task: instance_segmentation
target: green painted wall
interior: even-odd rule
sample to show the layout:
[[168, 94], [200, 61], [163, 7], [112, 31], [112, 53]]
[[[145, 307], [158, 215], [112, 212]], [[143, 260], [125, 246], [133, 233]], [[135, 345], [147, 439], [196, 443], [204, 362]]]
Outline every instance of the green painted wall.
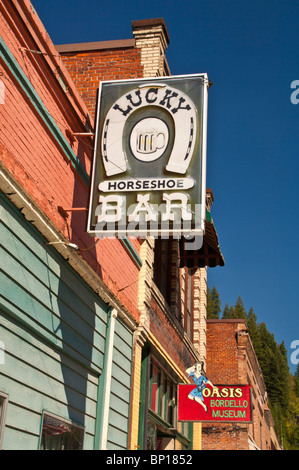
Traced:
[[[73, 421], [85, 427], [84, 449], [94, 449], [94, 440], [99, 379], [103, 368], [108, 308], [61, 257], [25, 219], [4, 196], [0, 196], [0, 337], [5, 346], [5, 363], [0, 365], [0, 391], [7, 393], [9, 397], [2, 449], [38, 449], [42, 414], [44, 410]], [[132, 351], [132, 333], [117, 318], [114, 352], [110, 421], [108, 438], [110, 448], [126, 448], [127, 440]]]
[[113, 354], [112, 379], [111, 387], [110, 408], [107, 450], [120, 449], [127, 449], [127, 444], [128, 422], [130, 395], [131, 370], [133, 338], [131, 333], [123, 324], [118, 321], [115, 327], [115, 340]]

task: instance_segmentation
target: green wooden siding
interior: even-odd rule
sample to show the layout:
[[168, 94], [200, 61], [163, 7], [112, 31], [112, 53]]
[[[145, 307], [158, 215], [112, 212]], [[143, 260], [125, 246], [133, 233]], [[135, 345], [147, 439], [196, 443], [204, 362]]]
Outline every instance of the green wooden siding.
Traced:
[[131, 333], [124, 324], [118, 321], [115, 327], [115, 340], [113, 352], [112, 379], [111, 387], [110, 408], [108, 435], [107, 450], [127, 449], [128, 422], [130, 395], [131, 372], [132, 352], [132, 347], [133, 337]]
[[[3, 443], [3, 449], [37, 449], [39, 445], [42, 412], [47, 411], [85, 427], [84, 449], [93, 449], [94, 441], [99, 378], [103, 370], [108, 308], [51, 246], [47, 245], [43, 237], [4, 196], [0, 196], [0, 339], [5, 344], [5, 364], [0, 365], [0, 390], [9, 395]], [[126, 445], [128, 424], [128, 410], [132, 353], [132, 333], [117, 319], [114, 353], [113, 381], [118, 382], [115, 386], [115, 400], [111, 400], [111, 449]], [[114, 429], [125, 434], [114, 442]]]

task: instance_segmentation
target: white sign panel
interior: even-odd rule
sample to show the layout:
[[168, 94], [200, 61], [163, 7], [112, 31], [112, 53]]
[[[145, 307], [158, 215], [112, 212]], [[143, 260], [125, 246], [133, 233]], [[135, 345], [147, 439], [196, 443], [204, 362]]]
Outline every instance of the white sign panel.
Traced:
[[96, 125], [95, 145], [90, 194], [90, 199], [87, 232], [94, 236], [101, 237], [151, 236], [160, 237], [203, 236], [205, 213], [206, 143], [207, 99], [208, 79], [206, 74], [195, 75], [101, 82], [100, 86]]

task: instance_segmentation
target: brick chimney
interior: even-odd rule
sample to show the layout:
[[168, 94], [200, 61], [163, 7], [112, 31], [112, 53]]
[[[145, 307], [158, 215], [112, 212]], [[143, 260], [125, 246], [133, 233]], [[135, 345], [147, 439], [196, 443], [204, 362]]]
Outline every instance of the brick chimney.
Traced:
[[169, 42], [169, 35], [163, 18], [158, 18], [156, 19], [152, 19], [133, 21], [132, 24], [132, 30], [136, 43], [136, 48], [140, 48], [141, 52], [141, 63], [144, 68], [144, 77], [170, 76], [170, 72], [165, 55]]

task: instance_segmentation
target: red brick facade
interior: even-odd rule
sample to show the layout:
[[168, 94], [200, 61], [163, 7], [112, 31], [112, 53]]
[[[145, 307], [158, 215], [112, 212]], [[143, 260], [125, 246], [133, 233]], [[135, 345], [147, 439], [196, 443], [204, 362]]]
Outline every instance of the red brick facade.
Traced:
[[207, 376], [214, 384], [239, 385], [251, 384], [252, 396], [252, 412], [253, 420], [252, 424], [230, 423], [223, 424], [215, 423], [203, 425], [203, 450], [253, 450], [257, 449], [266, 450], [279, 449], [279, 444], [274, 429], [271, 413], [268, 406], [266, 390], [261, 370], [248, 333], [245, 320], [207, 320]]
[[64, 63], [78, 91], [82, 97], [93, 119], [95, 116], [95, 111], [97, 92], [100, 81], [139, 78], [143, 77], [143, 67], [141, 64], [140, 49], [135, 49], [135, 40], [128, 40], [126, 41], [114, 41], [108, 42], [77, 45], [80, 50], [70, 51], [70, 47], [56, 46], [62, 57]]
[[[86, 132], [86, 122], [93, 126], [93, 121], [85, 104], [79, 94], [54, 46], [30, 3], [23, 8], [18, 2], [5, 2], [0, 8], [1, 36], [17, 64], [19, 81], [7, 66], [1, 64], [0, 69], [5, 87], [5, 104], [0, 107], [1, 130], [0, 145], [2, 167], [13, 177], [66, 240], [79, 246], [79, 254], [136, 320], [140, 319], [137, 304], [139, 268], [122, 242], [118, 240], [102, 240], [97, 242], [86, 233], [86, 218], [89, 195], [89, 177], [91, 166], [93, 147], [92, 137], [75, 138], [74, 133]], [[130, 56], [132, 73], [140, 74], [140, 66], [137, 59], [138, 51], [133, 52], [135, 62]], [[92, 77], [94, 103], [98, 79], [97, 75]], [[64, 209], [82, 208], [84, 211], [69, 211], [67, 219], [60, 207]], [[131, 240], [131, 244], [138, 254], [140, 247], [139, 240]], [[20, 85], [22, 75], [31, 84], [26, 87]], [[125, 64], [126, 50], [119, 52]]]

